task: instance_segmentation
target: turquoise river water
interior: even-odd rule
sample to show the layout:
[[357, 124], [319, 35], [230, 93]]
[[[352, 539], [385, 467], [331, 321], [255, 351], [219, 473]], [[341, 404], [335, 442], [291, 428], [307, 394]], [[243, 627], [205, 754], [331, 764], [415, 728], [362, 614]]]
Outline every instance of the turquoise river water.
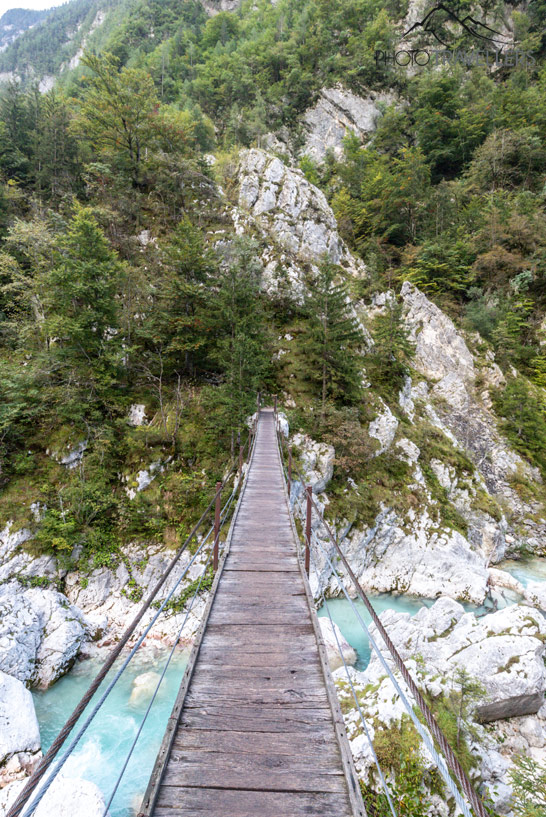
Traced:
[[[166, 649], [164, 654], [139, 659], [121, 678], [67, 765], [66, 770], [70, 776], [88, 779], [96, 783], [108, 799], [139, 726], [167, 656]], [[110, 811], [111, 817], [132, 817], [136, 814], [153, 766], [187, 661], [187, 655], [179, 654], [174, 657]], [[80, 663], [68, 674], [47, 691], [33, 693], [44, 750], [49, 746], [98, 670], [98, 665], [93, 659]], [[330, 613], [346, 639], [358, 653], [357, 668], [364, 669], [369, 662], [370, 650], [368, 640], [346, 598], [329, 600]], [[432, 600], [382, 594], [370, 597], [378, 614], [388, 609], [415, 614], [424, 606], [431, 606]], [[506, 562], [499, 566], [511, 573], [524, 585], [529, 581], [546, 581], [546, 559], [534, 559], [527, 562]], [[356, 600], [356, 605], [364, 621], [369, 625], [370, 617], [362, 603]], [[482, 613], [488, 608], [465, 607]], [[328, 616], [323, 607], [318, 616]]]
[[[67, 776], [84, 778], [96, 783], [108, 800], [148, 705], [168, 654], [166, 649], [163, 660], [148, 659], [129, 666], [112, 691], [65, 767]], [[174, 655], [143, 731], [110, 810], [111, 817], [131, 817], [136, 814], [146, 787], [187, 662], [187, 654]], [[34, 693], [34, 700], [41, 733], [43, 750], [47, 749], [72, 711], [87, 689], [100, 665], [93, 659], [77, 664], [71, 672], [46, 691]], [[133, 686], [137, 676], [144, 682], [138, 687]]]

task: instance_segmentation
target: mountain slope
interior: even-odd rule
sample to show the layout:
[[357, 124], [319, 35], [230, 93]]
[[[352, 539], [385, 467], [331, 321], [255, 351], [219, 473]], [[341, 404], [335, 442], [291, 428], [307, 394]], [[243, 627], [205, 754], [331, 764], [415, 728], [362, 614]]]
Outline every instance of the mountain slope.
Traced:
[[52, 10], [45, 10], [11, 9], [3, 14], [0, 18], [0, 52], [3, 52], [27, 31], [46, 19]]

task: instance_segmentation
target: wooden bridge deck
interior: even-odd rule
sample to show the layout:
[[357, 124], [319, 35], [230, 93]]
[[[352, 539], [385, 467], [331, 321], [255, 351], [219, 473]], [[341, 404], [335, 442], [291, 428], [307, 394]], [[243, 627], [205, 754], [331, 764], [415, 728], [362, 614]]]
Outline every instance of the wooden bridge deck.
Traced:
[[190, 660], [140, 814], [161, 817], [296, 817], [300, 815], [327, 815], [331, 817], [360, 817], [364, 812], [341, 715], [325, 659], [325, 653], [305, 574], [301, 569], [288, 508], [272, 412], [264, 409], [260, 414], [255, 449], [246, 483], [232, 526], [229, 552], [220, 569], [201, 633]]

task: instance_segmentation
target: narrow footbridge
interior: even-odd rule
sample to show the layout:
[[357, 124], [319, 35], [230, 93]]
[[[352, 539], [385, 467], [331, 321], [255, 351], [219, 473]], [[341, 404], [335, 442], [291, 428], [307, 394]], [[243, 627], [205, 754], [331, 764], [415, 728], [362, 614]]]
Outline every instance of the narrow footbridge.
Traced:
[[277, 441], [274, 412], [262, 410], [257, 428], [257, 435], [247, 477], [232, 524], [226, 554], [220, 566], [198, 638], [189, 663], [141, 809], [140, 817], [189, 817], [193, 815], [216, 815], [223, 817], [272, 817], [304, 815], [334, 815], [340, 817], [364, 814], [358, 784], [306, 576], [298, 558], [296, 537], [291, 519]]
[[[308, 582], [309, 570], [316, 571], [319, 558], [346, 599], [414, 726], [416, 747], [424, 748], [442, 778], [448, 806], [466, 817], [488, 817], [483, 801], [462, 766], [349, 564], [341, 545], [288, 451], [285, 471], [282, 445], [277, 438], [277, 414], [273, 409], [263, 409], [249, 435], [247, 465], [244, 469], [244, 445], [197, 523], [146, 599], [5, 817], [31, 817], [41, 803], [45, 809], [49, 789], [157, 621], [185, 586], [190, 569], [202, 573], [190, 586], [194, 593], [177, 620], [179, 631], [126, 757], [120, 759], [120, 771], [112, 791], [106, 797], [102, 817], [108, 817], [138, 742], [179, 641], [207, 576], [215, 575], [203, 618], [138, 815], [142, 817], [366, 817], [365, 809]], [[364, 789], [370, 817], [379, 811], [397, 817], [401, 807], [391, 778], [384, 774], [373, 744], [373, 736], [333, 627], [358, 719], [358, 734], [365, 737], [375, 768]], [[305, 549], [300, 554], [293, 512], [305, 523]], [[371, 630], [353, 601], [356, 594], [376, 627]], [[322, 595], [321, 601], [333, 625], [329, 600]], [[222, 548], [221, 530], [230, 526]], [[222, 509], [222, 495], [230, 493]]]

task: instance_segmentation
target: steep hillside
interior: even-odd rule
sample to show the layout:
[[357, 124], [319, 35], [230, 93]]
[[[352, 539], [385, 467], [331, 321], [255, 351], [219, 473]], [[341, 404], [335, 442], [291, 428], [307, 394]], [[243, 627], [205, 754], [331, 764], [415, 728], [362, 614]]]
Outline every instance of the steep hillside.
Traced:
[[4, 51], [28, 30], [45, 20], [51, 10], [11, 9], [3, 14], [0, 18], [0, 51]]
[[[505, 560], [543, 559], [546, 533], [546, 69], [544, 57], [545, 4], [455, 2], [442, 12], [426, 1], [324, 0], [209, 0], [72, 0], [19, 37], [0, 56], [0, 70], [24, 81], [8, 83], [0, 99], [0, 600], [10, 636], [0, 640], [0, 670], [29, 686], [47, 686], [67, 671], [78, 656], [118, 637], [138, 603], [200, 514], [245, 434], [257, 392], [278, 396], [292, 450], [363, 586], [372, 593], [406, 594], [434, 607], [410, 620], [390, 611], [385, 618], [467, 768], [497, 814], [510, 815], [532, 773], [544, 781], [546, 754], [544, 636], [545, 582], [520, 583]], [[415, 797], [411, 817], [448, 814], [426, 761], [411, 754], [413, 735], [383, 684], [381, 669], [375, 663], [354, 678], [401, 802]], [[337, 678], [362, 785], [373, 812], [383, 805], [344, 682]], [[324, 530], [315, 524], [314, 533], [326, 553], [310, 575], [317, 600], [341, 594], [328, 558], [336, 560]], [[35, 745], [13, 747], [21, 768], [0, 762], [0, 780], [10, 784], [36, 761]], [[439, 64], [405, 67], [380, 56], [417, 51], [443, 55]], [[159, 634], [173, 640], [189, 585], [183, 586]], [[452, 684], [462, 661], [475, 677], [468, 701]], [[491, 726], [477, 725], [471, 703], [499, 704]], [[37, 610], [32, 642], [19, 649], [26, 620]], [[199, 620], [193, 616], [183, 636], [190, 641]], [[58, 635], [37, 619], [59, 622]], [[420, 25], [431, 11], [434, 32]], [[294, 481], [296, 508], [304, 486]], [[518, 767], [517, 753], [533, 760]], [[519, 814], [535, 817], [532, 803]]]

